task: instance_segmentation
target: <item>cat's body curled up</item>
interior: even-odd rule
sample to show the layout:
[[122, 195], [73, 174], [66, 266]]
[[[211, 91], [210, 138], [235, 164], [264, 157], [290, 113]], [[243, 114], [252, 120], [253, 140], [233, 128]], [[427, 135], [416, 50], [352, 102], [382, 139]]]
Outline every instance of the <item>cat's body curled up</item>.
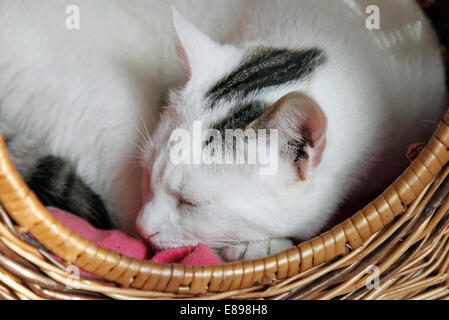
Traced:
[[[345, 197], [360, 193], [361, 183], [370, 186], [366, 193], [377, 190], [392, 180], [406, 165], [398, 153], [409, 144], [429, 138], [442, 114], [445, 92], [443, 67], [438, 42], [429, 22], [414, 1], [404, 0], [230, 0], [131, 0], [28, 1], [24, 0], [5, 0], [0, 2], [0, 119], [14, 160], [23, 174], [40, 186], [37, 172], [53, 179], [48, 188], [58, 186], [58, 179], [75, 180], [73, 174], [79, 176], [78, 187], [90, 187], [89, 201], [101, 199], [114, 224], [134, 234], [137, 230], [157, 247], [165, 248], [202, 242], [221, 249], [225, 259], [251, 258], [285, 249], [291, 244], [289, 238], [307, 238], [318, 232]], [[192, 123], [199, 119], [205, 128], [231, 129], [274, 128], [279, 130], [280, 144], [278, 169], [274, 175], [260, 175], [254, 166], [235, 166], [177, 165], [170, 161], [170, 133], [179, 127], [192, 131]], [[79, 9], [79, 29], [66, 26], [74, 5]], [[378, 8], [380, 28], [368, 28], [367, 19]], [[44, 195], [73, 199], [77, 197], [66, 190]], [[143, 149], [143, 169], [138, 166], [139, 144]], [[148, 129], [151, 139], [142, 142], [142, 132]], [[71, 188], [71, 183], [63, 183], [64, 188]], [[366, 180], [375, 175], [375, 181]]]

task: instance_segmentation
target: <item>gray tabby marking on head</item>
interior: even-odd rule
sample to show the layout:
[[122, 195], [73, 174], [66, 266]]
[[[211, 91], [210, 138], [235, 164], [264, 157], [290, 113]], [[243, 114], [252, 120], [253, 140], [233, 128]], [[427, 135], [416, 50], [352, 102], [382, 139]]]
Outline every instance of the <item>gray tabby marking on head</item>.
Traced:
[[233, 97], [237, 96], [241, 98], [245, 98], [251, 93], [259, 91], [263, 89], [276, 86], [295, 81], [304, 80], [308, 79], [316, 69], [327, 61], [326, 55], [322, 50], [317, 48], [305, 50], [294, 50], [267, 48], [259, 48], [245, 58], [235, 70], [222, 79], [214, 86], [209, 91], [206, 95], [211, 101], [210, 107], [213, 108], [219, 100], [226, 99], [230, 100]]
[[269, 108], [268, 104], [258, 101], [253, 102], [244, 104], [240, 104], [234, 107], [232, 111], [223, 119], [214, 124], [212, 128], [217, 130], [224, 134], [226, 130], [230, 129], [233, 130], [240, 129], [245, 130], [251, 122], [258, 118]]

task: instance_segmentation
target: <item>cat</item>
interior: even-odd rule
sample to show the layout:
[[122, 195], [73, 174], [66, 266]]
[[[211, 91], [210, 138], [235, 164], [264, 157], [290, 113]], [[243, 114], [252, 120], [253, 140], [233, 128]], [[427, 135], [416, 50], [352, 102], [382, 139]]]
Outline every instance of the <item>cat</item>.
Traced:
[[[345, 199], [381, 190], [406, 167], [405, 150], [408, 144], [429, 138], [444, 111], [445, 81], [440, 46], [430, 23], [416, 3], [408, 0], [318, 0], [170, 0], [46, 1], [6, 0], [0, 3], [0, 120], [14, 162], [24, 177], [48, 205], [68, 204], [68, 209], [99, 225], [106, 215], [104, 227], [116, 226], [134, 235], [139, 234], [159, 249], [204, 243], [217, 250], [226, 261], [255, 259], [287, 249], [296, 238], [307, 239], [317, 234]], [[221, 132], [231, 129], [275, 129], [279, 138], [278, 161], [276, 174], [260, 175], [260, 165], [178, 165], [174, 163], [172, 134], [177, 128], [193, 134], [194, 121], [201, 121], [202, 128], [214, 128]], [[79, 7], [80, 27], [72, 29], [64, 25], [69, 4]], [[367, 26], [367, 7], [374, 5], [380, 15], [379, 29]], [[74, 194], [87, 195], [83, 211], [78, 209]], [[45, 175], [56, 178], [47, 183], [42, 178], [33, 183], [33, 177], [42, 173], [43, 166]], [[214, 150], [220, 139], [211, 139], [201, 147]], [[60, 193], [61, 185], [74, 191]]]

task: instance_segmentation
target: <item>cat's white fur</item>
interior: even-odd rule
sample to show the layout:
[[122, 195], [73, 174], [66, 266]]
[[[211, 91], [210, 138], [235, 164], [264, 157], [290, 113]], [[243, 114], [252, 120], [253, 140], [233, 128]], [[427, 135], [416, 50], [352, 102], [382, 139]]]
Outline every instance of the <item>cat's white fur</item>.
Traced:
[[[342, 200], [363, 183], [376, 190], [396, 176], [405, 164], [401, 157], [408, 143], [424, 140], [429, 137], [441, 115], [445, 92], [443, 69], [437, 39], [429, 23], [413, 0], [317, 0], [172, 0], [168, 1], [154, 0], [45, 0], [41, 1], [5, 0], [0, 3], [0, 119], [43, 141], [43, 147], [53, 154], [65, 157], [75, 165], [80, 175], [105, 199], [115, 221], [130, 233], [135, 232], [136, 219], [141, 232], [158, 246], [164, 248], [201, 242], [218, 246], [230, 244], [234, 241], [250, 241], [250, 247], [231, 246], [223, 252], [228, 259], [257, 257], [266, 252], [274, 253], [289, 246], [288, 237], [310, 237], [319, 231]], [[300, 91], [314, 99], [328, 116], [328, 143], [321, 165], [303, 181], [298, 181], [293, 165], [285, 160], [280, 162], [278, 175], [260, 176], [253, 171], [233, 167], [212, 172], [206, 167], [175, 166], [170, 162], [168, 138], [174, 128], [191, 128], [192, 120], [201, 120], [207, 124], [227, 113], [232, 104], [222, 102], [214, 112], [205, 112], [204, 95], [211, 85], [236, 67], [247, 50], [259, 45], [296, 49], [318, 47], [325, 51], [329, 61], [310, 80], [268, 90], [263, 94], [264, 101], [273, 103], [289, 92]], [[142, 205], [141, 170], [137, 164], [143, 122], [151, 133], [160, 122], [147, 147], [145, 168], [151, 173], [152, 201]], [[186, 84], [187, 77], [176, 55], [171, 8], [173, 4], [194, 26], [180, 16], [174, 22], [191, 75], [185, 87], [172, 95], [166, 111], [159, 121], [159, 112], [167, 89]], [[68, 30], [65, 26], [66, 6], [78, 4], [81, 14], [81, 30]], [[376, 4], [380, 9], [381, 30], [368, 30], [365, 26], [367, 5]], [[173, 192], [196, 201], [197, 207], [181, 208]]]

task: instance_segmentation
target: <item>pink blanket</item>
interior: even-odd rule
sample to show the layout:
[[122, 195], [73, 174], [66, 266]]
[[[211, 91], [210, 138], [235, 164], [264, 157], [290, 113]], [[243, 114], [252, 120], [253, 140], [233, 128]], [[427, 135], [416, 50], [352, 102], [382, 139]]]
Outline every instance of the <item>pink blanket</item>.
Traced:
[[142, 239], [133, 238], [121, 231], [117, 230], [103, 230], [97, 229], [92, 226], [86, 221], [72, 214], [53, 208], [49, 208], [49, 211], [62, 223], [83, 237], [97, 244], [106, 248], [131, 257], [150, 261], [158, 263], [174, 263], [186, 265], [194, 265], [198, 266], [205, 265], [215, 265], [223, 263], [206, 245], [199, 245], [195, 247], [182, 247], [159, 252], [154, 255], [152, 253], [152, 248]]

